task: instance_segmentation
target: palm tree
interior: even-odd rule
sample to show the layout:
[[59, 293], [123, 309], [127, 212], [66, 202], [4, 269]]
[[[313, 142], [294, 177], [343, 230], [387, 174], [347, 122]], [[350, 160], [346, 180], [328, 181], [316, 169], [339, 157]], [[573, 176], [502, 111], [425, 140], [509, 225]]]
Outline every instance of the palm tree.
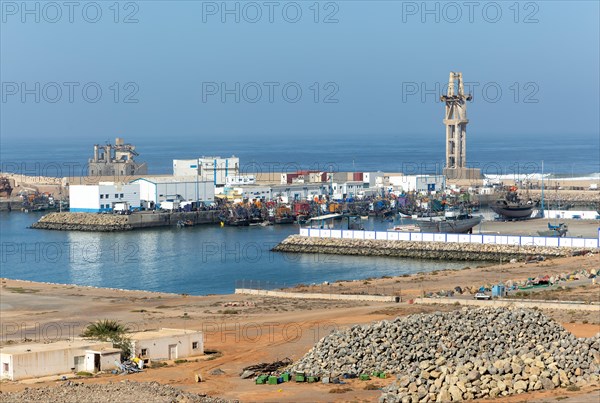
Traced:
[[100, 320], [87, 326], [86, 330], [82, 333], [81, 337], [91, 338], [103, 341], [107, 341], [112, 340], [116, 337], [121, 336], [129, 330], [129, 329], [114, 320], [104, 319], [105, 320]]
[[88, 325], [85, 330], [81, 335], [83, 337], [103, 341], [108, 341], [112, 342], [114, 347], [121, 349], [125, 357], [129, 356], [131, 352], [131, 340], [124, 334], [130, 330], [115, 320], [104, 319]]

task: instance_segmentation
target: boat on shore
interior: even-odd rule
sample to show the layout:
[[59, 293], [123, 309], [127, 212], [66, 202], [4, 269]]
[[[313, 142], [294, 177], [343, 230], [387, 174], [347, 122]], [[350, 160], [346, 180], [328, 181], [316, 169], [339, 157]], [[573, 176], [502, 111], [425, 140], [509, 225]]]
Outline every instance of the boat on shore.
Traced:
[[503, 198], [497, 200], [489, 207], [504, 220], [522, 220], [531, 218], [532, 212], [537, 203], [535, 203], [530, 199], [526, 201], [521, 199], [518, 195], [516, 187], [512, 186]]
[[446, 211], [443, 217], [438, 217], [420, 218], [416, 220], [415, 225], [419, 227], [420, 232], [429, 233], [472, 233], [472, 228], [481, 223], [483, 216], [473, 216], [466, 211], [450, 209]]

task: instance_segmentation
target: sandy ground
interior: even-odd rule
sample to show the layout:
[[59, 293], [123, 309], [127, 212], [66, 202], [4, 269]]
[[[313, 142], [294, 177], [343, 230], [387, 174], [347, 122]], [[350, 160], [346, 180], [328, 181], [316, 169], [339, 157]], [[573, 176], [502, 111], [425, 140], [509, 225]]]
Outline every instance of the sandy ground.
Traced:
[[567, 236], [572, 237], [597, 238], [600, 225], [600, 220], [572, 220], [540, 218], [523, 221], [507, 222], [486, 220], [482, 222], [481, 226], [478, 226], [473, 229], [473, 233], [494, 234], [503, 234], [522, 235], [539, 236], [538, 231], [544, 231], [548, 229], [548, 222], [556, 226], [559, 222], [568, 224], [568, 232]]
[[[118, 382], [124, 379], [167, 383], [190, 391], [244, 401], [377, 401], [380, 390], [365, 390], [366, 382], [352, 380], [346, 385], [305, 384], [287, 383], [275, 386], [256, 385], [250, 380], [243, 380], [238, 376], [243, 367], [261, 362], [268, 362], [288, 357], [295, 361], [309, 350], [314, 343], [334, 329], [415, 313], [460, 309], [456, 306], [430, 306], [388, 303], [309, 301], [254, 297], [241, 295], [195, 296], [103, 289], [28, 282], [3, 279], [1, 283], [0, 302], [2, 325], [2, 342], [29, 340], [42, 342], [79, 334], [87, 323], [103, 318], [118, 319], [134, 330], [168, 327], [203, 330], [205, 334], [205, 348], [218, 351], [181, 364], [171, 363], [164, 368], [147, 369], [144, 373], [124, 376], [108, 374], [87, 379], [83, 382]], [[371, 280], [372, 284], [389, 282], [401, 285], [403, 296], [419, 294], [422, 289], [452, 288], [457, 284], [474, 284], [495, 279], [529, 277], [542, 273], [566, 272], [581, 267], [598, 267], [598, 255], [548, 261], [536, 264], [510, 264], [395, 278]], [[546, 311], [576, 336], [587, 337], [600, 332], [600, 318], [593, 318], [598, 314]], [[516, 396], [503, 401], [521, 402], [536, 399], [540, 401], [556, 401], [566, 396], [572, 401], [597, 401], [597, 390], [585, 389], [579, 392], [560, 390]], [[0, 383], [2, 392], [20, 390], [26, 387], [55, 385], [57, 376], [42, 380]], [[384, 380], [372, 380], [367, 383], [382, 387], [393, 381], [391, 377]], [[587, 295], [599, 295], [596, 287], [580, 291]], [[193, 376], [200, 373], [205, 381], [197, 384]], [[223, 369], [224, 375], [210, 375], [215, 368]], [[361, 286], [362, 282], [351, 282], [341, 287]], [[59, 336], [56, 328], [63, 329]]]

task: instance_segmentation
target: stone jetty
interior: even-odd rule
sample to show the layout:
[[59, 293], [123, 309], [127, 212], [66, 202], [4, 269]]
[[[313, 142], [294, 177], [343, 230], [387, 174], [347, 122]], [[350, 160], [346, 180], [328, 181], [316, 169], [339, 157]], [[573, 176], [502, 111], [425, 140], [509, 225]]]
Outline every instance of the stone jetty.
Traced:
[[134, 213], [130, 215], [86, 213], [75, 213], [69, 212], [51, 213], [44, 216], [37, 222], [32, 225], [31, 228], [38, 229], [56, 230], [77, 231], [97, 231], [101, 232], [120, 231], [126, 231], [135, 229], [156, 227], [175, 226], [180, 222], [184, 222], [188, 225], [213, 224], [219, 222], [218, 211], [211, 211], [179, 212], [153, 212]]
[[291, 366], [290, 370], [323, 377], [338, 377], [348, 374], [359, 375], [382, 371], [396, 376], [396, 381], [384, 389], [379, 402], [446, 402], [507, 396], [531, 391], [546, 390], [574, 385], [578, 387], [599, 383], [600, 374], [600, 334], [590, 338], [577, 338], [537, 310], [509, 308], [486, 308], [476, 309], [464, 308], [459, 311], [415, 315], [361, 326], [356, 325], [347, 330], [335, 332], [322, 339], [302, 358]]
[[37, 229], [59, 230], [82, 231], [124, 231], [133, 229], [129, 222], [128, 217], [124, 215], [102, 214], [58, 212], [60, 213], [51, 213], [41, 217], [39, 221], [31, 225], [31, 227]]
[[508, 261], [512, 259], [521, 259], [528, 256], [533, 256], [546, 258], [563, 257], [586, 253], [586, 250], [579, 248], [566, 248], [534, 246], [489, 244], [404, 241], [371, 240], [328, 238], [309, 237], [297, 235], [292, 235], [273, 248], [273, 251], [296, 253], [307, 253], [397, 257], [446, 260], [483, 261]]

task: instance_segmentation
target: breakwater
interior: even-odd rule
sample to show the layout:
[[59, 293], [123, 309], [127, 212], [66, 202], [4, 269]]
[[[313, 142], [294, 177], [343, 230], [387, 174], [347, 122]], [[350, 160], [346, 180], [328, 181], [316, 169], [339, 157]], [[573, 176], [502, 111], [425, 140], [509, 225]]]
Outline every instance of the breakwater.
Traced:
[[361, 239], [322, 238], [291, 235], [271, 250], [279, 252], [371, 256], [398, 257], [443, 260], [484, 261], [508, 261], [512, 259], [521, 259], [533, 256], [548, 258], [565, 257], [579, 254], [588, 253], [585, 248], [552, 247], [525, 245], [485, 244], [445, 242], [432, 242]]
[[157, 227], [174, 226], [179, 222], [184, 221], [190, 225], [209, 224], [218, 223], [217, 211], [199, 211], [197, 212], [178, 212], [170, 213], [166, 212], [156, 213], [136, 213], [128, 215], [85, 213], [53, 213], [45, 215], [37, 222], [32, 224], [31, 228], [38, 229], [70, 231], [89, 231], [102, 232], [127, 231], [136, 229]]

